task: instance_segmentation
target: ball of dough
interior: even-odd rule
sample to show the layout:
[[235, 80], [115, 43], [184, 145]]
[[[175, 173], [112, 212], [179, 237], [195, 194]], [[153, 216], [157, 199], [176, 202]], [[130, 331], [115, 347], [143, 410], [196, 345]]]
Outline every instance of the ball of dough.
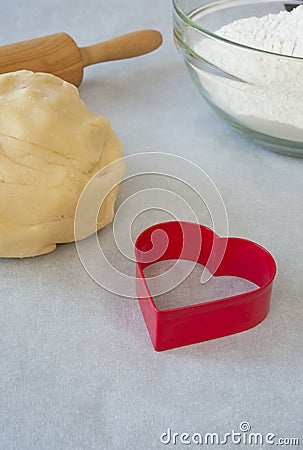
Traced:
[[[58, 243], [74, 242], [74, 216], [79, 197], [86, 184], [100, 169], [123, 156], [123, 148], [121, 142], [112, 130], [108, 120], [89, 111], [80, 97], [76, 87], [50, 74], [20, 71], [1, 75], [0, 76], [0, 257], [22, 257], [39, 255], [53, 251]], [[100, 209], [97, 222], [99, 230], [113, 219], [115, 201], [117, 193], [117, 187], [107, 196]], [[118, 183], [123, 175], [114, 166], [112, 175]]]

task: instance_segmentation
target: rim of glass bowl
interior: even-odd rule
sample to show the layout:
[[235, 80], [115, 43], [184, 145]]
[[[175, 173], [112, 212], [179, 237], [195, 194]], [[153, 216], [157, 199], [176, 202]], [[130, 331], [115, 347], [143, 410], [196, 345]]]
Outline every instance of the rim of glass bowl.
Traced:
[[[214, 33], [199, 25], [190, 18], [193, 15], [199, 10], [200, 11], [207, 9], [209, 10], [213, 7], [234, 3], [238, 0], [225, 0], [211, 1], [203, 6], [204, 7], [192, 11], [190, 16], [185, 13], [182, 9], [180, 4], [182, 0], [172, 0], [174, 9], [181, 19], [193, 28], [199, 31], [210, 37], [229, 44], [242, 48], [247, 49], [264, 54], [268, 54], [273, 55], [284, 58], [303, 61], [303, 57], [288, 55], [283, 54], [260, 49], [239, 43], [225, 38], [215, 33]], [[201, 56], [194, 51], [195, 56], [197, 56], [200, 60]], [[192, 52], [192, 49], [187, 46], [186, 47]]]

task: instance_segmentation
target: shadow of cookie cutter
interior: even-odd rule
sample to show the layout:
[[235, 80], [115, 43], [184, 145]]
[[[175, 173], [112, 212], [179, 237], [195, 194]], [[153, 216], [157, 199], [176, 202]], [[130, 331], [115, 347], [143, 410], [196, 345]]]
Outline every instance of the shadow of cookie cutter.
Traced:
[[[157, 224], [146, 229], [138, 236], [135, 244], [136, 266], [136, 289], [141, 310], [155, 350], [161, 351], [218, 338], [237, 333], [252, 328], [264, 320], [269, 310], [273, 282], [276, 272], [276, 265], [274, 259], [268, 251], [256, 243], [245, 239], [232, 237], [226, 238], [219, 237], [208, 227], [194, 223], [173, 221]], [[205, 266], [215, 276], [235, 276], [243, 278], [257, 285], [254, 290], [244, 293], [198, 304], [160, 311], [156, 306], [144, 275], [144, 269], [150, 265], [163, 260], [179, 260], [181, 255], [183, 260], [192, 260]], [[221, 243], [226, 247], [223, 258], [218, 268], [213, 273], [210, 261], [214, 241]], [[167, 246], [164, 252], [153, 261], [149, 261], [144, 255], [149, 253], [152, 248], [163, 247], [163, 234], [166, 234]], [[194, 241], [198, 228], [201, 235], [200, 248], [197, 258], [193, 259]], [[191, 245], [184, 246], [187, 241]], [[157, 233], [158, 229], [164, 233]]]

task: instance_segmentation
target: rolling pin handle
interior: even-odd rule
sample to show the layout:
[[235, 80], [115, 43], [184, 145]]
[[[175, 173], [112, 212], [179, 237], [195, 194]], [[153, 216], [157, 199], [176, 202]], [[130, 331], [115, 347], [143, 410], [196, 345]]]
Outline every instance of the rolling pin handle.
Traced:
[[85, 67], [94, 64], [102, 62], [125, 59], [139, 56], [150, 52], [159, 47], [162, 43], [162, 37], [161, 33], [155, 30], [142, 30], [125, 34], [97, 44], [86, 47], [79, 48], [84, 68]]

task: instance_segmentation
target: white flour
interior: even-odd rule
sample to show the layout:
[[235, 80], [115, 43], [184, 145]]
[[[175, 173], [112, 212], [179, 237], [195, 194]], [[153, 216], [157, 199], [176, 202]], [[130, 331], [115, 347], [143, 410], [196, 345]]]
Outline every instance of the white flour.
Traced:
[[[229, 74], [235, 76], [245, 83], [215, 75], [199, 70], [198, 74], [204, 86], [215, 103], [238, 121], [249, 127], [266, 134], [290, 140], [303, 141], [303, 60], [290, 57], [283, 57], [251, 50], [217, 41], [204, 40], [195, 47], [196, 52], [212, 64]], [[271, 14], [260, 18], [252, 17], [239, 20], [222, 27], [216, 34], [240, 44], [278, 54], [299, 57], [303, 57], [303, 6], [299, 6], [290, 12], [282, 11], [278, 14]]]
[[282, 11], [278, 14], [270, 14], [260, 18], [252, 17], [236, 21], [223, 27], [215, 33], [225, 38], [248, 46], [279, 54], [303, 57], [303, 41], [302, 37], [303, 17], [303, 6], [299, 6], [290, 12]]

